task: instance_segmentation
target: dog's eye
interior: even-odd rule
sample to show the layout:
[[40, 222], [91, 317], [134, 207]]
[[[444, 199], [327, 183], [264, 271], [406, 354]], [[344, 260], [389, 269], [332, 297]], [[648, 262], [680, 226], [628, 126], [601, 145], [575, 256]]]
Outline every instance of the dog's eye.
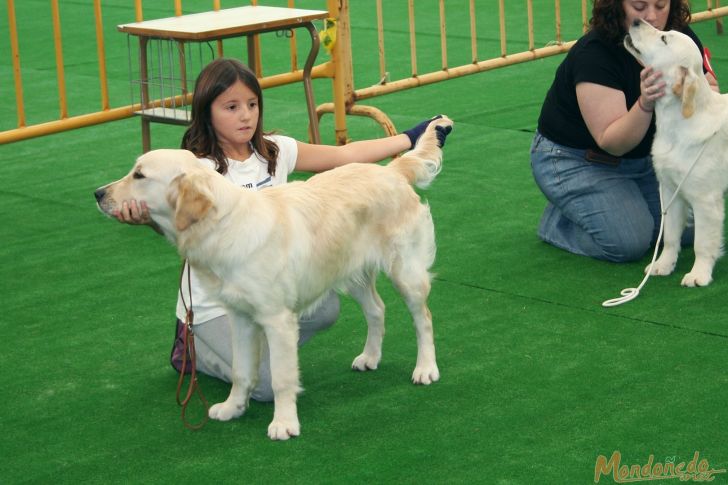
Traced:
[[133, 174], [133, 178], [136, 179], [143, 179], [146, 177], [139, 171], [135, 171]]
[[662, 42], [666, 45], [667, 45], [667, 39], [665, 35], [662, 35], [661, 38]]

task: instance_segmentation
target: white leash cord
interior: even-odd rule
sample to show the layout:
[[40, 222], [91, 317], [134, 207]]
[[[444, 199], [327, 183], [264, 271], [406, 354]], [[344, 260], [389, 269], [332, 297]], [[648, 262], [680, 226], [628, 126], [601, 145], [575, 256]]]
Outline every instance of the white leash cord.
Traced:
[[[661, 219], [659, 231], [654, 250], [652, 260], [641, 283], [635, 288], [625, 288], [619, 293], [623, 296], [607, 300], [602, 303], [602, 307], [614, 307], [630, 301], [637, 297], [651, 275], [652, 268], [656, 260], [661, 240], [663, 235], [664, 225], [664, 219], [667, 212], [667, 208], [662, 211], [662, 193], [661, 189], [658, 190], [660, 198], [661, 212]], [[676, 191], [668, 206], [671, 204], [678, 192]]]
[[659, 231], [654, 250], [652, 260], [641, 283], [635, 288], [625, 288], [619, 293], [623, 296], [607, 300], [602, 303], [602, 307], [614, 307], [630, 301], [637, 297], [651, 275], [652, 269], [655, 263], [662, 238], [664, 230], [664, 220], [668, 210], [677, 196], [683, 183], [687, 180], [700, 157], [707, 144], [705, 142], [701, 147], [695, 159], [687, 172], [676, 188], [672, 197], [666, 206], [663, 206], [662, 192], [661, 187], [658, 188], [661, 210], [661, 219]]

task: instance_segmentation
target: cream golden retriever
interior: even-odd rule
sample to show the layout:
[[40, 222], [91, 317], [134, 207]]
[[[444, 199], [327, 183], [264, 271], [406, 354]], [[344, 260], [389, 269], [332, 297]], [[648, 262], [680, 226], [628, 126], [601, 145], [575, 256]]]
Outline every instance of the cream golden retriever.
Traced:
[[695, 231], [694, 245], [695, 261], [691, 271], [682, 278], [682, 285], [691, 287], [711, 284], [714, 264], [723, 252], [724, 195], [728, 184], [728, 95], [721, 95], [711, 90], [702, 70], [702, 56], [697, 46], [687, 35], [674, 31], [659, 31], [644, 21], [633, 23], [624, 41], [625, 47], [640, 63], [662, 72], [666, 87], [666, 94], [656, 102], [656, 133], [652, 149], [653, 161], [665, 204], [672, 200], [680, 183], [684, 180], [664, 218], [664, 246], [650, 273], [657, 275], [668, 275], [674, 270], [680, 249], [681, 237], [691, 207], [694, 215]]
[[434, 262], [436, 248], [434, 228], [428, 204], [423, 204], [412, 186], [427, 187], [440, 171], [442, 154], [434, 128], [453, 124], [446, 117], [432, 121], [413, 149], [385, 166], [374, 164], [350, 164], [313, 176], [305, 182], [294, 182], [257, 192], [241, 189], [213, 170], [203, 167], [191, 152], [180, 150], [155, 150], [139, 157], [129, 175], [94, 192], [100, 209], [108, 216], [126, 199], [146, 200], [153, 223], [178, 249], [228, 310], [232, 321], [233, 381], [228, 399], [209, 408], [209, 417], [224, 421], [243, 415], [257, 378], [262, 332], [269, 345], [275, 408], [268, 434], [271, 439], [283, 440], [301, 434], [295, 399], [300, 391], [297, 347], [299, 315], [332, 288], [350, 294], [362, 307], [369, 328], [363, 352], [352, 361], [354, 370], [375, 370], [380, 362], [384, 329], [384, 305], [375, 288], [376, 275], [382, 271], [388, 275], [404, 299], [414, 320], [418, 351], [412, 382], [427, 385], [441, 378], [436, 361], [431, 314], [427, 304], [431, 276], [428, 270]]

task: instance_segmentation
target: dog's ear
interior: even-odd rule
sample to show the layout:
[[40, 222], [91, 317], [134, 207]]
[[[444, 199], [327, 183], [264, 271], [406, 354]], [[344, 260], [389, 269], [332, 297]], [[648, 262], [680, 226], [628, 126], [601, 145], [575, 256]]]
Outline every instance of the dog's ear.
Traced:
[[197, 174], [182, 174], [174, 179], [171, 184], [167, 194], [168, 201], [170, 205], [174, 210], [174, 220], [175, 226], [178, 231], [184, 231], [192, 225], [200, 220], [212, 209], [213, 205], [212, 197], [206, 184], [203, 177]]
[[684, 118], [689, 118], [695, 113], [695, 97], [697, 90], [697, 80], [694, 74], [686, 67], [681, 66], [677, 68], [677, 73], [676, 80], [673, 86], [672, 90], [675, 95], [681, 98], [682, 106], [682, 114]]

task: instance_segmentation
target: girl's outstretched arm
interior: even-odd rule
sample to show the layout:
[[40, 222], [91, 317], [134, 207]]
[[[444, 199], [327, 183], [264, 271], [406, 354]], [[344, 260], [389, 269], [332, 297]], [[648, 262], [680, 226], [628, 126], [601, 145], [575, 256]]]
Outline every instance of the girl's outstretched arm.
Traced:
[[394, 136], [353, 142], [342, 146], [319, 145], [297, 142], [298, 148], [298, 154], [296, 164], [296, 171], [321, 172], [350, 163], [374, 163], [393, 156], [410, 148], [410, 140], [404, 133]]
[[[296, 171], [322, 172], [349, 163], [373, 163], [386, 159], [413, 147], [416, 141], [430, 123], [440, 115], [424, 121], [412, 128], [394, 136], [353, 142], [342, 146], [316, 145], [298, 142], [298, 153], [296, 165]], [[442, 147], [451, 129], [442, 129], [437, 126], [439, 143]]]

